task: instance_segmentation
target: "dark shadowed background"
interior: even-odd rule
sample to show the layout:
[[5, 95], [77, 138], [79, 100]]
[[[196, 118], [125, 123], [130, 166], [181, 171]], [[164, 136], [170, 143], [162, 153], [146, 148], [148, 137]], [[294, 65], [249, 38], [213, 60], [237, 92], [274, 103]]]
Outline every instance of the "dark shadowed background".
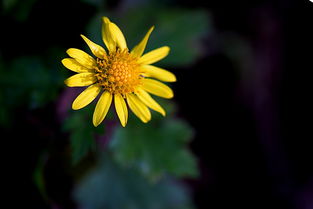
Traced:
[[[168, 209], [181, 208], [215, 209], [230, 208], [260, 208], [313, 209], [313, 168], [312, 95], [313, 3], [308, 0], [250, 0], [229, 1], [211, 0], [205, 1], [195, 0], [189, 1], [123, 0], [119, 1], [91, 0], [70, 1], [54, 0], [2, 0], [0, 26], [0, 118], [1, 142], [3, 197], [10, 207], [68, 209], [119, 208], [117, 202], [130, 201], [124, 208]], [[105, 123], [107, 137], [103, 137], [100, 129], [96, 142], [84, 140], [92, 137], [95, 129], [87, 127], [80, 133], [81, 123], [92, 123], [69, 108], [78, 91], [65, 87], [63, 80], [72, 74], [61, 65], [61, 59], [67, 57], [65, 50], [71, 47], [87, 49], [79, 35], [83, 34], [101, 45], [101, 16], [107, 16], [121, 27], [130, 46], [134, 46], [152, 24], [156, 26], [148, 44], [148, 50], [169, 44], [172, 53], [159, 65], [175, 73], [178, 82], [170, 84], [176, 94], [172, 102], [163, 104], [170, 113], [169, 119], [158, 118], [155, 126], [160, 127], [161, 133], [174, 133], [178, 140], [187, 136], [182, 144], [186, 145], [183, 156], [173, 163], [180, 167], [162, 167], [171, 156], [147, 161], [153, 163], [154, 167], [140, 164], [139, 172], [136, 167], [139, 156], [131, 161], [135, 170], [129, 177], [120, 166], [129, 163], [130, 156], [123, 152], [137, 152], [137, 148], [128, 150], [131, 138], [125, 142], [123, 136], [131, 135], [132, 125], [123, 132], [116, 122], [114, 114], [110, 115], [112, 122]], [[113, 148], [100, 156], [89, 154], [108, 144]], [[142, 184], [138, 190], [138, 182], [145, 182], [145, 176], [152, 180]], [[104, 184], [106, 189], [96, 187], [98, 181]], [[125, 192], [125, 185], [136, 189]], [[154, 129], [144, 128], [149, 136]], [[110, 185], [110, 180], [123, 183]], [[111, 195], [115, 200], [102, 200]], [[157, 185], [150, 188], [150, 181]], [[92, 166], [99, 161], [100, 166]], [[163, 181], [163, 171], [167, 177]]]

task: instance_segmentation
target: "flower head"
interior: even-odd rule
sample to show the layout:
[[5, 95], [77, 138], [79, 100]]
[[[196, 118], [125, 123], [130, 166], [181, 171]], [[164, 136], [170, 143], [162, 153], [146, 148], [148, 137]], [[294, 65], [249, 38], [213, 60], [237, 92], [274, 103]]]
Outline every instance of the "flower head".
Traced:
[[113, 101], [118, 116], [122, 126], [126, 126], [128, 118], [128, 111], [127, 104], [133, 113], [145, 123], [151, 119], [151, 114], [149, 108], [158, 112], [165, 116], [165, 110], [149, 95], [151, 94], [168, 99], [173, 97], [173, 92], [169, 87], [158, 80], [166, 82], [172, 82], [176, 81], [175, 75], [168, 71], [152, 65], [150, 65], [162, 59], [168, 55], [170, 48], [166, 46], [153, 50], [145, 54], [143, 54], [146, 45], [150, 35], [154, 28], [152, 26], [139, 44], [129, 51], [123, 34], [117, 25], [111, 22], [107, 17], [103, 17], [102, 34], [103, 41], [108, 50], [108, 52], [102, 47], [81, 34], [81, 36], [90, 49], [94, 57], [81, 50], [74, 48], [67, 49], [67, 54], [72, 58], [66, 58], [62, 60], [63, 65], [70, 70], [78, 73], [65, 80], [65, 84], [70, 87], [88, 87], [72, 102], [72, 107], [75, 111], [89, 105], [100, 93], [101, 95], [96, 105], [93, 117], [93, 122], [94, 126], [98, 126], [104, 119]]

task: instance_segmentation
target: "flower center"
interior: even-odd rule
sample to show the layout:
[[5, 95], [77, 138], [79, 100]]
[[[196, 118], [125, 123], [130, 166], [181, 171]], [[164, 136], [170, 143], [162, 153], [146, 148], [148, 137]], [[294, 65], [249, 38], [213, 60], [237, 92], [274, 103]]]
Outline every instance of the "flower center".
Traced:
[[121, 94], [125, 97], [125, 94], [130, 93], [135, 91], [135, 87], [141, 83], [141, 77], [139, 72], [139, 68], [137, 62], [137, 58], [135, 58], [129, 54], [128, 50], [117, 50], [116, 52], [112, 52], [103, 59], [97, 58], [97, 63], [98, 67], [96, 70], [96, 75], [98, 82], [104, 89], [108, 91], [112, 94], [117, 94], [117, 93]]

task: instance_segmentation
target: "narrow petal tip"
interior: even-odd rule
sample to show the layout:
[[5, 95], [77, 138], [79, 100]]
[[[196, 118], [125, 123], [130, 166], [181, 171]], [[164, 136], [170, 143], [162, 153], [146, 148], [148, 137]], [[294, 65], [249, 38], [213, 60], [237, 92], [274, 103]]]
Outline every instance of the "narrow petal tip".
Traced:
[[72, 103], [72, 109], [74, 110], [78, 110], [82, 108], [79, 108], [76, 104]]
[[64, 66], [67, 65], [63, 63], [66, 63], [66, 59], [68, 58], [65, 58], [61, 60], [61, 62]]
[[111, 22], [110, 21], [109, 18], [104, 16], [103, 18], [102, 16], [102, 21], [107, 24]]
[[95, 124], [95, 121], [93, 121], [94, 128], [95, 127], [96, 127], [100, 124]]

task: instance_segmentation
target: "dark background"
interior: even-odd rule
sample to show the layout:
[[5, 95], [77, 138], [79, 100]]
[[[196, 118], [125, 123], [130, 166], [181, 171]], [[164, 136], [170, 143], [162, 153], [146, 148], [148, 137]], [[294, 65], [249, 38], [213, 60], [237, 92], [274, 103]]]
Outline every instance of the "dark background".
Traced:
[[[309, 0], [253, 1], [244, 0], [230, 1], [211, 0], [204, 2], [199, 0], [181, 1], [167, 1], [171, 7], [200, 8], [210, 13], [215, 27], [215, 34], [202, 40], [204, 55], [191, 65], [171, 69], [177, 76], [178, 81], [173, 87], [176, 94], [174, 101], [178, 104], [180, 117], [185, 118], [195, 130], [196, 135], [190, 146], [199, 161], [201, 175], [199, 179], [186, 181], [193, 192], [193, 199], [197, 208], [290, 208], [309, 209], [313, 208], [313, 161], [312, 113], [311, 86], [312, 82], [313, 16], [313, 4]], [[60, 128], [55, 115], [51, 110], [56, 104], [52, 101], [43, 108], [27, 111], [22, 107], [16, 108], [12, 120], [14, 129], [1, 128], [3, 141], [1, 154], [4, 162], [1, 169], [6, 177], [3, 177], [5, 198], [12, 205], [16, 204], [29, 208], [52, 208], [42, 198], [30, 178], [41, 150], [47, 145], [46, 137], [55, 138], [62, 138], [64, 133], [51, 132], [51, 128], [56, 129]], [[0, 43], [3, 60], [11, 60], [18, 56], [47, 53], [47, 49], [57, 45], [66, 48], [81, 43], [78, 36], [95, 9], [91, 6], [79, 1], [38, 1], [33, 5], [28, 20], [21, 22], [6, 14], [1, 14], [1, 36]], [[47, 187], [50, 196], [59, 202], [63, 208], [75, 208], [74, 203], [69, 199], [72, 182], [66, 174], [54, 170], [62, 170], [62, 159], [55, 159], [49, 164], [47, 178], [53, 179]], [[235, 34], [245, 40], [249, 47], [248, 53], [236, 59], [243, 65], [239, 65], [223, 49], [220, 36], [226, 33]], [[108, 1], [109, 9], [119, 6], [119, 1]], [[65, 142], [61, 140], [55, 143], [60, 147], [65, 146]]]
[[[251, 71], [248, 78], [238, 75], [235, 65], [222, 53], [217, 51], [198, 62], [191, 71], [180, 77], [186, 83], [191, 80], [196, 81], [187, 86], [179, 86], [177, 90], [178, 99], [182, 106], [182, 112], [197, 130], [197, 138], [191, 145], [201, 160], [205, 176], [196, 185], [195, 200], [206, 208], [227, 208], [231, 207], [246, 208], [313, 208], [312, 149], [312, 130], [311, 126], [312, 110], [311, 90], [312, 64], [311, 52], [312, 46], [312, 31], [310, 25], [313, 19], [312, 4], [308, 1], [209, 1], [204, 7], [212, 11], [216, 26], [220, 32], [231, 31], [245, 37], [253, 45]], [[192, 95], [193, 102], [185, 103], [185, 94]], [[199, 102], [197, 98], [206, 98], [205, 102]], [[185, 5], [192, 6], [202, 4], [198, 3]], [[209, 42], [208, 47], [213, 43]]]

